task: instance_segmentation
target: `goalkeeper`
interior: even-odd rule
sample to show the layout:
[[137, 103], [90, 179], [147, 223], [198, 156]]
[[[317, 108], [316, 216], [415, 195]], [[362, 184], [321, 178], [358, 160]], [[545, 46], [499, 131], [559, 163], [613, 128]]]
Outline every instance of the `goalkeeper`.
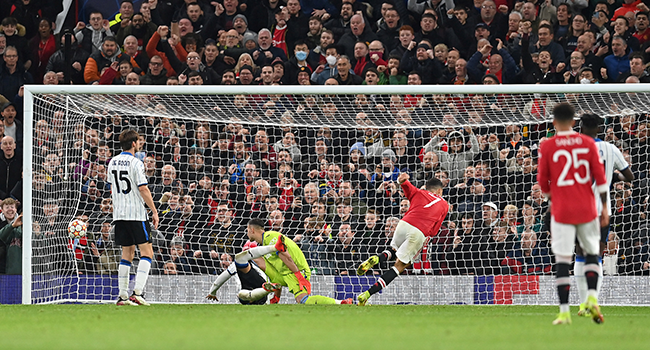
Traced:
[[[261, 305], [266, 304], [268, 294], [276, 291], [282, 287], [277, 284], [270, 283], [266, 275], [257, 265], [264, 262], [262, 258], [256, 258], [254, 262], [250, 264], [238, 265], [233, 263], [217, 277], [212, 286], [210, 292], [206, 297], [208, 300], [217, 300], [216, 293], [221, 286], [233, 276], [237, 275], [240, 281], [242, 289], [238, 293], [238, 298], [241, 304], [246, 305]], [[274, 246], [258, 247], [256, 242], [249, 241], [243, 246], [243, 251], [236, 255], [236, 257], [247, 256], [252, 256], [247, 251], [252, 248], [252, 253], [256, 255], [270, 253], [277, 251]], [[279, 302], [279, 296], [274, 296], [269, 303], [273, 304]]]
[[234, 256], [237, 269], [245, 269], [250, 266], [249, 260], [264, 256], [264, 260], [258, 260], [259, 268], [263, 270], [273, 285], [265, 284], [263, 290], [273, 290], [275, 294], [272, 302], [279, 301], [282, 286], [286, 286], [294, 296], [297, 303], [306, 304], [353, 304], [353, 299], [338, 300], [320, 295], [311, 295], [310, 270], [303, 253], [297, 245], [291, 240], [285, 240], [281, 233], [274, 231], [264, 231], [264, 221], [257, 219], [252, 219], [248, 222], [247, 229], [248, 238], [261, 246], [247, 250]]

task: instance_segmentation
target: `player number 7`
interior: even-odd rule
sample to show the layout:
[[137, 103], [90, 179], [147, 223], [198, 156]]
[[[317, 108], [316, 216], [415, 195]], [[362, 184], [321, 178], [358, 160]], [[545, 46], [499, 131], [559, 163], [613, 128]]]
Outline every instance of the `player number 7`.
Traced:
[[432, 206], [436, 203], [440, 201], [442, 199], [438, 197], [439, 198], [437, 198], [424, 206], [424, 208], [428, 208]]

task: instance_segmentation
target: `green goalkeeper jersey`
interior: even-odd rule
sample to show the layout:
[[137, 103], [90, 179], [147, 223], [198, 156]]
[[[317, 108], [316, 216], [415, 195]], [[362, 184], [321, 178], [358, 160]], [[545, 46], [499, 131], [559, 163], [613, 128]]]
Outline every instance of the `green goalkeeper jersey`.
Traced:
[[[310, 268], [303, 253], [296, 243], [285, 237], [284, 243], [286, 244], [287, 251], [300, 271], [303, 271], [307, 280], [310, 276]], [[275, 252], [264, 256], [265, 261], [276, 269], [280, 275], [294, 274], [290, 270], [281, 260]], [[274, 231], [265, 231], [263, 238], [263, 245], [274, 245], [281, 233]]]

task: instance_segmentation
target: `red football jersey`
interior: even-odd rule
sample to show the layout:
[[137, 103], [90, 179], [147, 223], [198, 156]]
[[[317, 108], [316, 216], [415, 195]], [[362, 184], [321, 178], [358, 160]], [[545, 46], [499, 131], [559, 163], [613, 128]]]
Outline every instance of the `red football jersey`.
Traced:
[[409, 181], [405, 181], [401, 186], [406, 196], [410, 202], [410, 206], [402, 220], [417, 228], [426, 236], [433, 236], [437, 234], [448, 212], [449, 206], [447, 202], [441, 197], [426, 190], [419, 189], [412, 185]]
[[579, 224], [588, 222], [598, 217], [592, 186], [594, 179], [600, 193], [607, 191], [606, 177], [603, 164], [600, 158], [597, 146], [592, 138], [572, 131], [562, 132], [542, 143], [539, 150], [538, 171], [538, 181], [542, 190], [546, 194], [551, 194], [551, 213], [557, 222], [568, 224]]

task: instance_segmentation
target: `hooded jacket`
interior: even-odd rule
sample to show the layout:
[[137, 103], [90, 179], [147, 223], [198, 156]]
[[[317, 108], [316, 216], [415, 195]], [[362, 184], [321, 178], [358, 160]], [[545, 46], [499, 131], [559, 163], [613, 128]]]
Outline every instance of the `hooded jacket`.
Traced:
[[102, 69], [111, 65], [112, 62], [119, 61], [127, 60], [131, 61], [131, 57], [123, 53], [117, 48], [115, 53], [111, 56], [106, 56], [102, 48], [101, 50], [95, 53], [91, 54], [86, 63], [84, 74], [84, 79], [86, 83], [91, 83], [100, 79]]
[[472, 164], [475, 157], [480, 150], [477, 138], [473, 133], [469, 135], [469, 139], [471, 146], [468, 150], [466, 144], [467, 141], [463, 133], [457, 131], [453, 131], [448, 135], [447, 140], [458, 138], [462, 138], [462, 149], [457, 153], [449, 153], [442, 150], [440, 146], [441, 138], [437, 135], [432, 138], [424, 147], [424, 153], [431, 151], [435, 152], [438, 155], [440, 167], [449, 172], [449, 178], [452, 184], [454, 184], [463, 177], [464, 173], [466, 167]]

